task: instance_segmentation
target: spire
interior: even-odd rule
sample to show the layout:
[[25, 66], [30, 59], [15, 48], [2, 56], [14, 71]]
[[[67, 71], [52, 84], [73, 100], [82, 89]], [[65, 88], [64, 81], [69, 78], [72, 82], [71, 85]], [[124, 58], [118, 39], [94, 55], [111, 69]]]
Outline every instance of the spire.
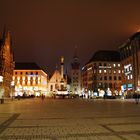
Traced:
[[6, 25], [4, 25], [3, 32], [3, 36], [2, 34], [3, 39], [5, 39], [6, 33]]
[[58, 70], [58, 65], [56, 63], [56, 70]]
[[77, 45], [75, 45], [74, 56], [73, 58], [78, 58], [77, 55]]
[[75, 45], [74, 55], [73, 58], [74, 62], [77, 62], [78, 60], [77, 49], [77, 45]]

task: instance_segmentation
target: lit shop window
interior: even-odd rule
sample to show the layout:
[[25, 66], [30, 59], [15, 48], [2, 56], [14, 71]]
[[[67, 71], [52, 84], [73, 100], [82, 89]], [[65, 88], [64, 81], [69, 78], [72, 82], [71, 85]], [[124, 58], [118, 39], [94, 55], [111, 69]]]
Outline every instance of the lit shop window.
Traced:
[[105, 73], [108, 71], [104, 70], [104, 74]]
[[129, 74], [127, 77], [128, 81], [130, 78]]
[[118, 70], [118, 73], [121, 73], [121, 70]]
[[17, 77], [18, 82], [20, 79], [20, 77]]
[[102, 73], [102, 70], [99, 70], [99, 73]]
[[116, 72], [116, 70], [114, 70], [114, 75]]

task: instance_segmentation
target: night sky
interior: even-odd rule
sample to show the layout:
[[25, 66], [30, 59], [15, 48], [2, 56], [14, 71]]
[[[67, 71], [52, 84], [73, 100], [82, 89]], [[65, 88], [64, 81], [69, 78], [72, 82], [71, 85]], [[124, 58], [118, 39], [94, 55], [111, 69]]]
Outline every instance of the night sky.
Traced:
[[67, 67], [72, 60], [74, 54], [75, 46], [77, 46], [77, 50], [81, 65], [84, 65], [92, 56], [95, 51], [105, 49], [117, 49], [120, 44], [127, 40], [133, 33], [137, 32], [140, 27], [140, 0], [0, 0], [0, 29], [1, 35], [5, 25], [11, 31], [13, 40], [14, 47], [15, 61], [20, 62], [35, 62], [46, 70], [49, 74], [55, 70], [56, 65], [59, 65], [60, 56], [64, 56]]

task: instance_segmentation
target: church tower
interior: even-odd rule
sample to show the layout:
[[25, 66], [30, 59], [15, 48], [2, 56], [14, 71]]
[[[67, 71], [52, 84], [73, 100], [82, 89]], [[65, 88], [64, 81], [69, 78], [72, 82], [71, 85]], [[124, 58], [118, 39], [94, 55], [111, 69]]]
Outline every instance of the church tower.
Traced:
[[81, 92], [81, 77], [80, 64], [79, 59], [77, 55], [77, 47], [75, 47], [75, 51], [72, 63], [71, 64], [71, 89], [73, 94], [80, 94]]
[[3, 82], [1, 84], [0, 82], [1, 90], [2, 88], [4, 92], [0, 94], [4, 94], [1, 96], [4, 96], [9, 97], [10, 95], [11, 89], [11, 85], [13, 73], [14, 67], [14, 59], [12, 46], [11, 35], [10, 31], [6, 31], [6, 29], [4, 29], [2, 38], [0, 40], [0, 74], [3, 78]]

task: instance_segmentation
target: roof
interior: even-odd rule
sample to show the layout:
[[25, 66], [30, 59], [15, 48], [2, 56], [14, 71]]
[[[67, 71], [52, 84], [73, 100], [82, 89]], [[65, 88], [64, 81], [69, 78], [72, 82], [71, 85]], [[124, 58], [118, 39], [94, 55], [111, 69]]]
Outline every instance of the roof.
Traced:
[[91, 58], [89, 62], [96, 61], [105, 61], [116, 62], [120, 61], [120, 53], [118, 51], [108, 50], [102, 50], [95, 52], [92, 58]]
[[140, 32], [137, 32], [131, 36], [130, 39], [131, 40], [132, 40], [137, 37], [140, 38]]
[[36, 63], [32, 62], [16, 62], [15, 65], [15, 70], [42, 70]]

